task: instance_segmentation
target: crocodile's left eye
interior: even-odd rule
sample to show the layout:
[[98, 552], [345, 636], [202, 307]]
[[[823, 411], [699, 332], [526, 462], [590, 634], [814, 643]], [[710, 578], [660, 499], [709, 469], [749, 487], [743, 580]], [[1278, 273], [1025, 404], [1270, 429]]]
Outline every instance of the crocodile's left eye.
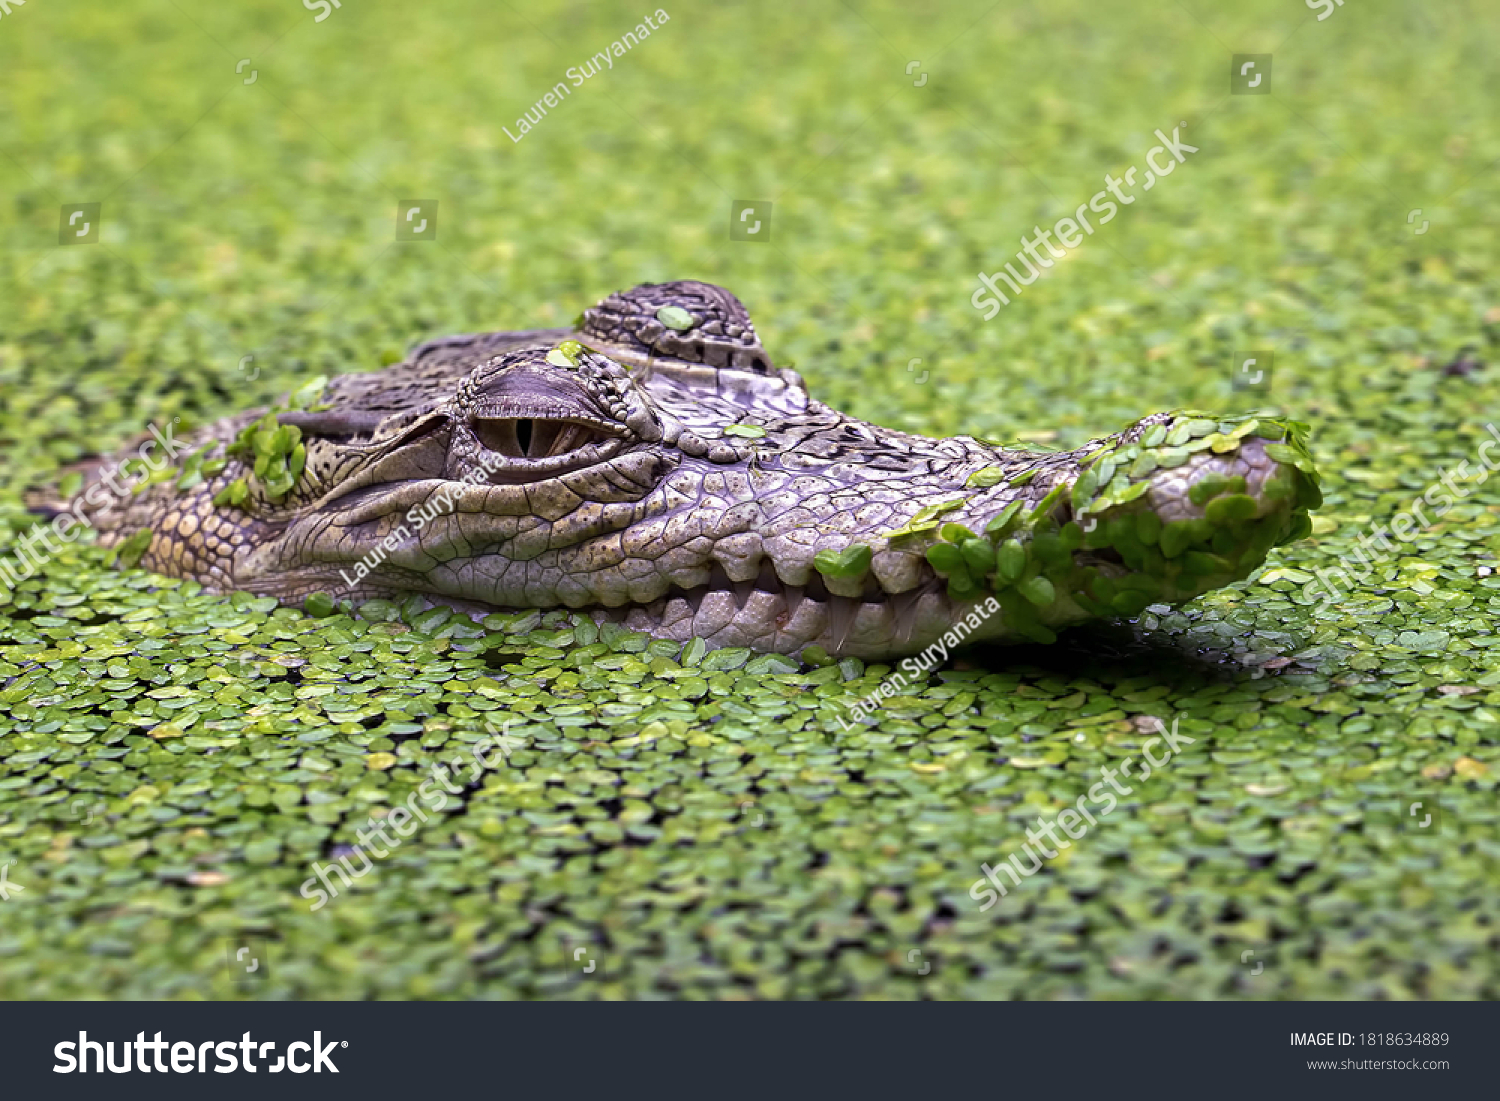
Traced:
[[564, 455], [594, 443], [612, 438], [596, 426], [580, 421], [556, 418], [479, 418], [473, 424], [475, 435], [486, 448], [512, 458], [539, 460]]

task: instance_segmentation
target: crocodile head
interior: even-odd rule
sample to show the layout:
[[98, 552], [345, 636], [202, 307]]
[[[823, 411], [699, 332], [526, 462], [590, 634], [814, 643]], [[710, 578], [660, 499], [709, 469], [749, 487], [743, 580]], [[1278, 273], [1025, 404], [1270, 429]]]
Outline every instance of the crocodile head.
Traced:
[[232, 417], [204, 431], [182, 477], [88, 510], [107, 544], [131, 544], [146, 568], [297, 602], [319, 592], [354, 601], [419, 594], [469, 610], [574, 608], [664, 637], [795, 653], [815, 645], [832, 654], [882, 659], [916, 652], [937, 641], [1052, 639], [1057, 628], [1094, 618], [1134, 615], [1153, 602], [1177, 603], [1247, 575], [1274, 545], [1305, 534], [1318, 491], [1298, 425], [1276, 419], [1159, 413], [1074, 451], [1049, 453], [999, 447], [970, 437], [931, 439], [866, 424], [810, 399], [796, 373], [773, 366], [738, 299], [718, 287], [685, 282], [639, 287], [587, 310], [576, 329], [478, 334], [430, 342], [385, 371], [340, 376], [319, 392], [316, 408]]

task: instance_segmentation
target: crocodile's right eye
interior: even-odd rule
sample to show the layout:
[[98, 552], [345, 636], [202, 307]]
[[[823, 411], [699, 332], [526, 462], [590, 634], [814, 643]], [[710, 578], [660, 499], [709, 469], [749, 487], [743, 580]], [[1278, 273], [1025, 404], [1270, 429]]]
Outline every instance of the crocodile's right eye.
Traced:
[[474, 421], [474, 433], [486, 448], [511, 458], [538, 460], [564, 455], [589, 445], [612, 438], [596, 426], [585, 422], [556, 418], [481, 418]]

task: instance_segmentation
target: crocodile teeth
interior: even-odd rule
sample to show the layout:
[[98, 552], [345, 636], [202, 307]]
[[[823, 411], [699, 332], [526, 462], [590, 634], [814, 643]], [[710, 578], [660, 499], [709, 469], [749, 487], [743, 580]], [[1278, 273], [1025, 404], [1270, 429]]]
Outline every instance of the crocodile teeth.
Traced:
[[665, 608], [661, 621], [661, 626], [665, 629], [670, 629], [683, 620], [691, 621], [695, 613], [695, 608], [690, 601], [679, 596], [668, 599], [665, 603]]
[[924, 590], [917, 588], [894, 594], [890, 598], [896, 641], [904, 647], [910, 640], [916, 625], [916, 611]]
[[754, 580], [732, 582], [736, 604], [739, 608], [743, 609], [751, 597], [757, 591]]
[[804, 598], [803, 588], [799, 586], [786, 586], [782, 589], [785, 605], [785, 619], [788, 623], [793, 619]]
[[732, 596], [728, 592], [716, 591], [705, 595], [694, 622], [694, 632], [704, 637], [710, 637], [731, 624], [739, 610]]
[[861, 604], [855, 599], [835, 595], [830, 597], [829, 610], [830, 632], [834, 650], [843, 651], [853, 627]]
[[761, 630], [769, 629], [774, 631], [774, 626], [782, 616], [785, 605], [781, 595], [756, 590], [747, 602], [744, 610], [749, 623], [759, 625]]

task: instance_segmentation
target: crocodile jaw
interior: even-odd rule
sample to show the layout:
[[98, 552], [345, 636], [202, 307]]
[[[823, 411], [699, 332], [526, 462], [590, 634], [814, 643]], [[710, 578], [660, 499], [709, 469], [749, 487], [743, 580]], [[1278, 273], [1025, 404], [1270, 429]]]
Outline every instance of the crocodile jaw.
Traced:
[[[917, 653], [939, 642], [1022, 641], [1029, 637], [986, 591], [957, 597], [927, 563], [922, 545], [887, 536], [923, 505], [953, 494], [952, 483], [1000, 452], [976, 453], [937, 483], [918, 488], [899, 478], [826, 485], [778, 512], [775, 504], [786, 485], [807, 479], [677, 456], [664, 473], [661, 451], [644, 448], [611, 458], [609, 479], [592, 469], [540, 485], [472, 484], [442, 479], [415, 481], [318, 508], [251, 553], [243, 562], [238, 584], [291, 601], [319, 591], [358, 601], [422, 593], [481, 614], [494, 609], [568, 608], [664, 638], [793, 654], [814, 645], [833, 655], [885, 660]], [[1155, 472], [1144, 495], [1132, 506], [1103, 509], [1094, 519], [1106, 531], [1119, 516], [1151, 512], [1165, 523], [1201, 521], [1206, 509], [1190, 500], [1191, 487], [1207, 478], [1242, 478], [1260, 523], [1279, 535], [1295, 511], [1296, 499], [1272, 499], [1271, 484], [1283, 470], [1253, 438], [1228, 455], [1202, 450], [1181, 466]], [[980, 531], [1013, 500], [1034, 504], [1057, 487], [1072, 488], [1087, 449], [1048, 457], [1053, 466], [1021, 491], [1003, 485], [976, 493], [944, 519]], [[860, 581], [823, 577], [813, 565], [817, 550], [871, 545], [872, 567]], [[1158, 592], [1174, 604], [1245, 575], [1261, 557], [1237, 563], [1232, 576], [1176, 577]], [[1099, 617], [1060, 586], [1040, 621], [1050, 631]], [[1077, 561], [1116, 580], [1130, 573], [1113, 547], [1080, 548]], [[1072, 519], [1071, 507], [1063, 505], [1058, 519]], [[1120, 437], [1140, 436], [1140, 425]]]

